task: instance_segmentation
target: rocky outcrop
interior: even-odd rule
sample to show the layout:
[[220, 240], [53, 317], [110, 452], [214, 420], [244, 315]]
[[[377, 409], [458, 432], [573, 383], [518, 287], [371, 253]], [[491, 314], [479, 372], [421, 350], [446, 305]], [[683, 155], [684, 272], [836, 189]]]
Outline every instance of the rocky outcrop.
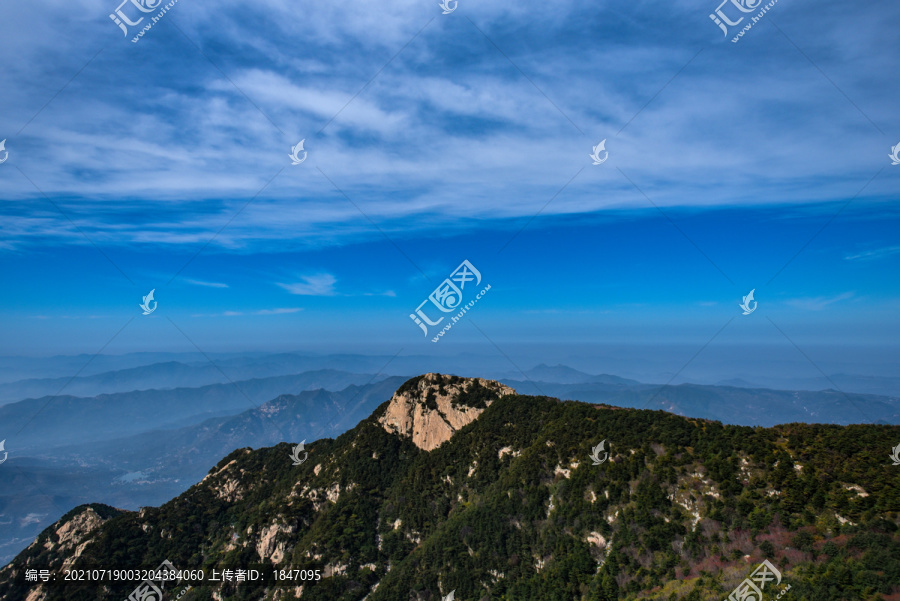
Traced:
[[[228, 461], [223, 465], [219, 465], [214, 468], [205, 476], [201, 482], [210, 484], [214, 494], [220, 499], [229, 502], [233, 502], [240, 501], [246, 492], [241, 483], [241, 479], [245, 474], [244, 470], [240, 470], [235, 467], [238, 461], [238, 458]], [[242, 456], [250, 453], [250, 449], [241, 449], [234, 452], [229, 456]]]
[[[272, 523], [260, 533], [259, 541], [256, 546], [256, 551], [262, 561], [269, 559], [274, 564], [278, 565], [283, 561], [288, 540], [294, 532], [294, 527], [281, 523]], [[289, 537], [279, 537], [280, 534], [285, 534]]]
[[399, 388], [378, 420], [385, 430], [411, 439], [416, 446], [427, 451], [433, 450], [449, 439], [458, 430], [475, 420], [489, 405], [502, 396], [516, 394], [515, 390], [498, 382], [479, 378], [463, 378], [455, 376], [429, 373], [410, 380]]
[[[25, 569], [48, 569], [52, 571], [60, 571], [71, 567], [83, 553], [86, 547], [94, 542], [92, 534], [111, 518], [129, 512], [100, 504], [91, 504], [76, 507], [39, 535], [35, 541], [19, 555], [23, 561], [18, 565], [12, 563], [0, 569], [0, 581], [7, 580], [23, 579]], [[40, 601], [48, 597], [47, 585], [39, 581], [36, 585], [30, 586], [27, 594], [24, 598], [28, 601]], [[0, 598], [8, 599], [0, 593]]]

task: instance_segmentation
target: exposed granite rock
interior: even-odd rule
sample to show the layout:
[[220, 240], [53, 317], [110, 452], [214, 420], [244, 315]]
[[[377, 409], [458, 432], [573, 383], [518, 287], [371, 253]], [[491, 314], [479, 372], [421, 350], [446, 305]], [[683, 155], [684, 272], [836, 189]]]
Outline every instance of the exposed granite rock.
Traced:
[[479, 378], [465, 378], [434, 373], [429, 373], [413, 379], [401, 386], [391, 399], [384, 413], [377, 419], [386, 431], [410, 438], [415, 445], [426, 451], [433, 450], [449, 439], [458, 430], [475, 420], [489, 405], [502, 396], [516, 394], [515, 390], [498, 382]]
[[[92, 504], [77, 507], [60, 518], [56, 523], [49, 527], [24, 551], [20, 555], [26, 559], [19, 565], [12, 563], [0, 569], [0, 579], [14, 579], [23, 577], [22, 572], [28, 568], [39, 569], [62, 570], [71, 567], [93, 541], [92, 534], [112, 517], [128, 512], [100, 504]], [[48, 597], [46, 586], [42, 581], [31, 587], [25, 598], [28, 601], [40, 601]]]

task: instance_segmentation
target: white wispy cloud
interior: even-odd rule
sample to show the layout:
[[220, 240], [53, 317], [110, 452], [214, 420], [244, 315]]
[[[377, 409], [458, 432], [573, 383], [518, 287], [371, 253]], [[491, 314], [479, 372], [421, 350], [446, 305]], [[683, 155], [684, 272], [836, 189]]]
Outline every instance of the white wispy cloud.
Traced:
[[298, 312], [303, 311], [303, 308], [293, 307], [287, 308], [262, 309], [251, 311], [236, 311], [230, 310], [218, 313], [204, 314], [193, 314], [192, 317], [229, 317], [253, 315], [261, 316], [268, 315], [277, 315], [297, 313]]
[[332, 274], [321, 274], [306, 276], [301, 276], [301, 281], [292, 283], [278, 283], [277, 285], [283, 288], [292, 294], [298, 295], [317, 296], [333, 296], [337, 294], [334, 287], [337, 280]]
[[845, 256], [845, 260], [873, 260], [882, 258], [900, 252], [900, 246], [889, 246], [891, 247], [886, 247], [862, 252]]
[[301, 308], [284, 308], [268, 309], [260, 310], [253, 313], [256, 315], [272, 315], [289, 314], [298, 312], [304, 310]]
[[[900, 5], [879, 6], [878, 19], [849, 5], [801, 13], [807, 30], [790, 34], [854, 103], [850, 103], [807, 61], [786, 61], [773, 28], [754, 28], [741, 44], [753, 38], [761, 42], [753, 61], [738, 61], [730, 43], [714, 45], [696, 57], [696, 49], [721, 35], [705, 15], [714, 8], [682, 0], [642, 2], [623, 9], [563, 0], [550, 4], [486, 1], [467, 7], [469, 19], [440, 19], [437, 3], [385, 0], [376, 11], [359, 11], [355, 0], [298, 4], [287, 0], [178, 4], [170, 16], [228, 77], [189, 46], [183, 61], [154, 60], [151, 48], [177, 49], [185, 41], [170, 27], [155, 27], [137, 46], [123, 40], [79, 73], [93, 53], [83, 40], [121, 35], [107, 16], [113, 7], [103, 0], [43, 3], [5, 3], [0, 10], [0, 36], [20, 59], [0, 64], [0, 88], [5, 91], [0, 132], [15, 132], [29, 122], [22, 135], [5, 134], [11, 159], [96, 243], [194, 245], [229, 223], [210, 244], [227, 249], [360, 237], [372, 227], [318, 172], [319, 167], [387, 233], [418, 228], [452, 230], [462, 218], [493, 219], [584, 213], [649, 204], [617, 170], [629, 175], [657, 206], [716, 206], [844, 200], [857, 193], [889, 150], [873, 143], [869, 117], [878, 124], [892, 123], [900, 82], [881, 75], [898, 70], [900, 55], [888, 52]], [[0, 248], [12, 249], [34, 240], [88, 243], [17, 170], [4, 169]], [[593, 169], [586, 154], [605, 137], [611, 162]], [[302, 166], [290, 167], [287, 153], [303, 137], [311, 158]], [[895, 194], [887, 178], [878, 178], [864, 190], [869, 199]], [[696, 29], [674, 36], [672, 23], [696, 22]], [[602, 52], [584, 52], [587, 39], [604, 39]], [[549, 201], [581, 166], [587, 168], [548, 206]], [[83, 35], [55, 37], [75, 22]], [[137, 205], [150, 217], [122, 218]], [[239, 57], [215, 49], [241, 46]], [[65, 92], [30, 119], [64, 85]], [[302, 31], [303, 53], [296, 53], [297, 31]], [[795, 9], [784, 3], [776, 8], [783, 15]], [[884, 257], [862, 253], [847, 260]], [[144, 61], [137, 79], [134, 60]]]
[[182, 278], [184, 282], [195, 285], [207, 287], [220, 288], [227, 288], [229, 287], [226, 283], [211, 282], [199, 280], [188, 278]]
[[846, 292], [839, 295], [831, 297], [821, 297], [801, 298], [791, 299], [785, 302], [789, 305], [802, 310], [820, 311], [835, 303], [855, 297], [855, 292]]

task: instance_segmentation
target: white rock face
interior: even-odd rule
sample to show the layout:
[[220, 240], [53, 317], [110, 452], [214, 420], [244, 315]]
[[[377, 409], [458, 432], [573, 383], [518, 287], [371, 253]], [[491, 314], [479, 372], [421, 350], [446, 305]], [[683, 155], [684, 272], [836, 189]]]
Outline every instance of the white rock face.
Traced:
[[58, 543], [61, 550], [68, 552], [75, 551], [63, 562], [63, 568], [67, 568], [74, 564], [76, 559], [81, 555], [85, 548], [92, 541], [86, 540], [89, 534], [105, 522], [92, 508], [87, 508], [82, 512], [74, 517], [57, 529]]
[[864, 498], [870, 496], [861, 486], [857, 485], [843, 485], [846, 490], [855, 492], [858, 496]]
[[563, 468], [559, 465], [555, 466], [554, 475], [561, 475], [567, 479], [569, 479], [571, 474], [571, 470]]
[[[55, 532], [58, 539], [54, 541], [52, 537], [44, 543], [40, 545], [37, 539], [29, 545], [28, 549], [34, 551], [40, 546], [45, 550], [65, 556], [65, 560], [58, 566], [60, 571], [71, 568], [86, 548], [94, 542], [90, 535], [108, 520], [103, 518], [91, 507], [88, 507], [58, 526]], [[44, 583], [40, 582], [29, 589], [26, 601], [41, 601], [47, 598], [49, 594]], [[32, 560], [28, 560], [29, 567], [37, 568], [56, 567], [44, 565], [31, 565]]]
[[275, 564], [280, 564], [284, 557], [286, 543], [283, 541], [276, 543], [276, 538], [279, 533], [293, 534], [293, 528], [287, 525], [278, 523], [272, 523], [260, 533], [260, 539], [256, 548], [259, 556], [261, 560], [270, 559]]
[[599, 548], [605, 548], [607, 544], [607, 540], [599, 532], [593, 531], [587, 536], [586, 540], [589, 544], [593, 545]]
[[498, 458], [502, 459], [503, 455], [509, 454], [513, 457], [517, 457], [521, 455], [521, 451], [512, 451], [512, 447], [506, 446], [498, 450]]
[[478, 378], [460, 378], [453, 376], [431, 373], [421, 377], [411, 389], [395, 393], [383, 415], [378, 420], [385, 430], [411, 439], [416, 446], [427, 451], [433, 450], [449, 439], [458, 430], [472, 422], [483, 412], [483, 408], [468, 406], [463, 403], [454, 404], [459, 397], [475, 388], [484, 388], [488, 390], [491, 398], [485, 400], [486, 407], [501, 396], [515, 394], [515, 390], [495, 381]]

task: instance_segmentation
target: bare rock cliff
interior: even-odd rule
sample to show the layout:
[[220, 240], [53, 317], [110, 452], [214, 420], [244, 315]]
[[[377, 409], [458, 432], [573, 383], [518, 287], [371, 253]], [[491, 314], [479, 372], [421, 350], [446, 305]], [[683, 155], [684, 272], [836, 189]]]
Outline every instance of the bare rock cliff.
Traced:
[[[22, 563], [13, 562], [4, 567], [0, 567], [0, 581], [19, 579], [24, 580], [24, 571], [28, 569], [59, 571], [70, 568], [82, 554], [87, 546], [93, 543], [92, 535], [103, 524], [116, 515], [128, 512], [99, 504], [79, 506], [71, 511], [42, 533], [36, 539], [23, 553], [26, 557]], [[30, 587], [25, 601], [41, 601], [48, 597], [47, 584], [40, 582]], [[0, 595], [4, 600], [9, 597]]]
[[454, 433], [477, 418], [489, 405], [502, 396], [517, 394], [515, 390], [498, 382], [479, 378], [463, 378], [455, 376], [429, 373], [408, 381], [393, 395], [384, 413], [378, 420], [386, 431], [410, 438], [415, 445], [426, 451], [432, 450], [451, 438]]

